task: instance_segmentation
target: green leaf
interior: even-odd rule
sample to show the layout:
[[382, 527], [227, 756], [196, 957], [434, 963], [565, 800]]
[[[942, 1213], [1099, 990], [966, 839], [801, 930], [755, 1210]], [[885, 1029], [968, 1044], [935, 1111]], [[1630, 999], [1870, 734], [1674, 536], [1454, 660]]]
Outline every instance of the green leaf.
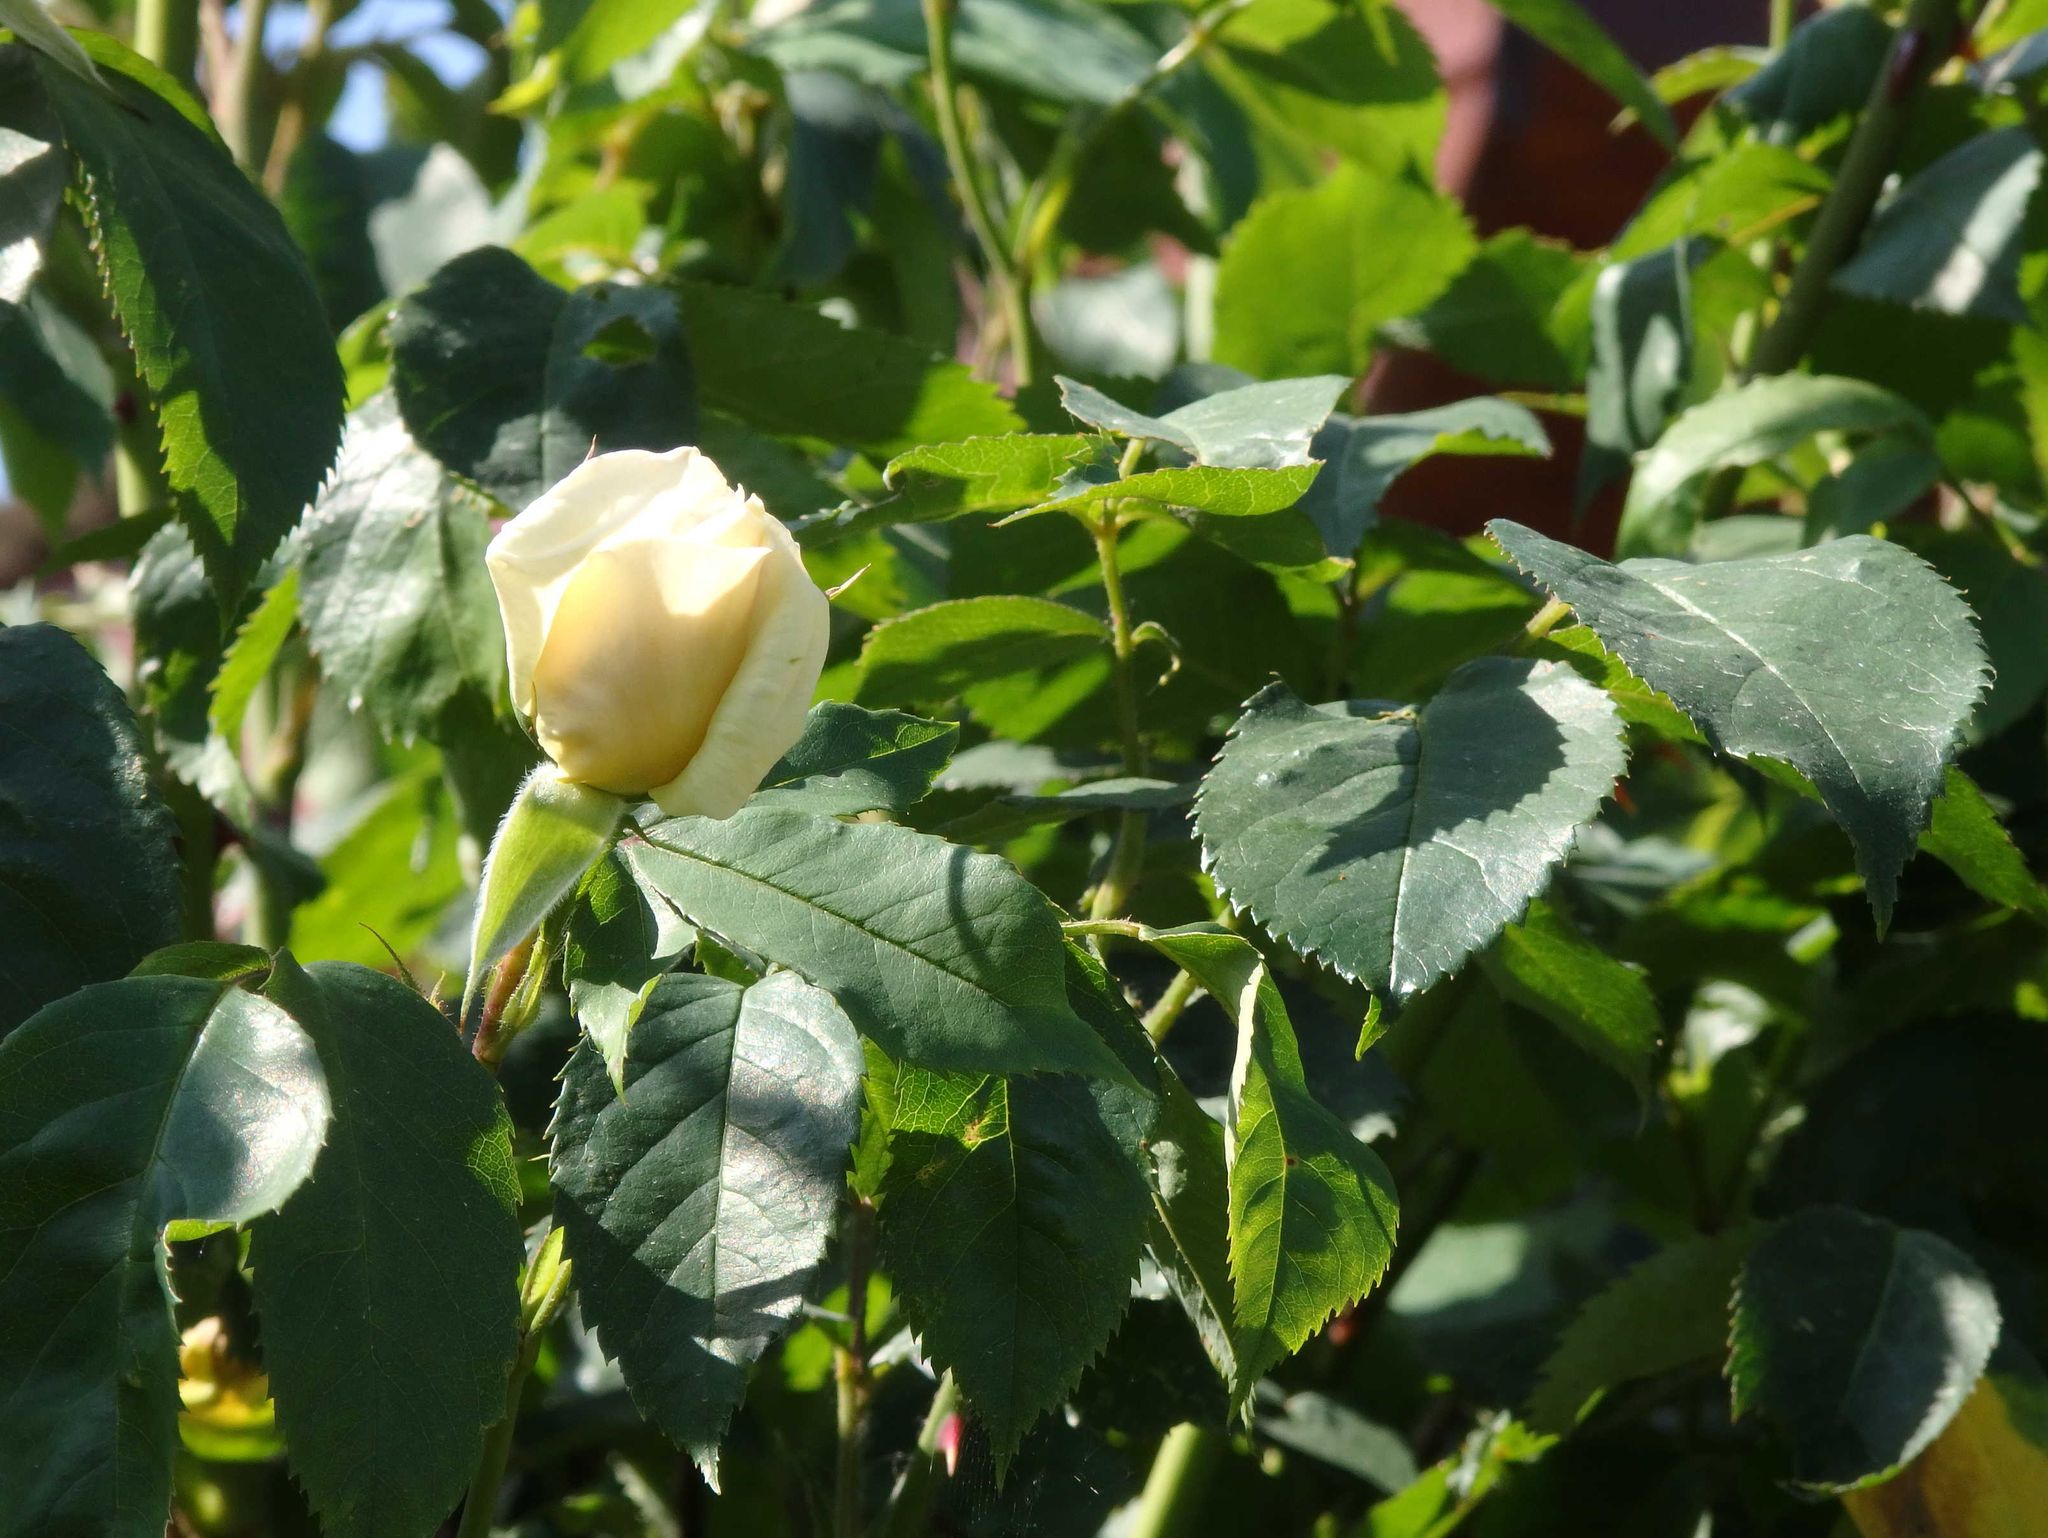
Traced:
[[1100, 620], [1066, 604], [1033, 596], [997, 594], [940, 603], [878, 624], [868, 634], [861, 651], [858, 698], [865, 702], [938, 703], [964, 694], [971, 699], [977, 687], [1008, 677], [1055, 666], [1100, 652], [1108, 645], [1108, 630]]
[[334, 476], [310, 510], [300, 536], [304, 616], [310, 644], [324, 671], [356, 709], [366, 709], [385, 733], [404, 739], [435, 731], [453, 698], [465, 690], [495, 705], [505, 694], [505, 649], [498, 608], [482, 555], [491, 534], [485, 506], [412, 441], [389, 392], [380, 392], [351, 415]]
[[1693, 341], [1692, 276], [1696, 262], [1707, 254], [1706, 244], [1683, 238], [1671, 246], [1603, 267], [1594, 285], [1591, 303], [1591, 358], [1586, 379], [1586, 451], [1582, 457], [1577, 501], [1582, 509], [1602, 487], [1626, 474], [1636, 452], [1657, 442], [1680, 405], [1691, 374]]
[[[1848, 834], [1880, 925], [1889, 921], [1899, 872], [1926, 823], [1960, 732], [1986, 680], [1983, 653], [1963, 599], [1919, 558], [1896, 545], [1855, 535], [1811, 550], [1697, 566], [1645, 559], [1614, 565], [1500, 519], [1489, 531], [1521, 569], [1564, 602], [1635, 675], [1667, 696], [1726, 754], [1784, 760], [1807, 777]], [[1870, 636], [1885, 637], [1881, 659], [1870, 654]]]
[[1752, 141], [1722, 153], [1703, 156], [1677, 165], [1609, 248], [1609, 261], [1634, 259], [1691, 236], [1710, 236], [1735, 245], [1788, 223], [1816, 207], [1832, 185], [1828, 171], [1784, 147]]
[[1048, 902], [1007, 862], [893, 825], [846, 823], [785, 810], [759, 807], [718, 822], [700, 818], [669, 819], [619, 845], [631, 870], [690, 920], [768, 960], [787, 966], [833, 994], [861, 1031], [898, 1059], [940, 1069], [976, 1072], [1073, 1071], [1125, 1079], [1125, 1070], [1068, 1003], [1059, 920]]
[[1379, 503], [1393, 483], [1412, 466], [1438, 454], [1549, 456], [1550, 442], [1538, 420], [1523, 407], [1488, 396], [1409, 413], [1364, 417], [1334, 414], [1315, 437], [1312, 452], [1325, 466], [1301, 500], [1299, 509], [1316, 523], [1331, 554], [1350, 556], [1378, 521]]
[[1067, 1395], [1090, 1360], [1106, 1346], [1127, 1306], [1139, 1265], [1148, 1194], [1137, 1167], [1124, 1155], [1085, 1084], [1072, 1078], [946, 1075], [905, 1066], [897, 1075], [895, 1123], [881, 1209], [882, 1257], [928, 1358], [953, 1373], [1002, 1470], [1032, 1424]]
[[1495, 383], [1566, 391], [1577, 384], [1583, 368], [1583, 341], [1572, 333], [1572, 312], [1561, 304], [1579, 281], [1588, 259], [1568, 246], [1540, 239], [1524, 229], [1511, 229], [1490, 237], [1438, 298], [1419, 314], [1388, 325], [1387, 335], [1402, 345], [1432, 351], [1461, 371]]
[[4, 207], [0, 207], [0, 304], [20, 304], [42, 267], [44, 248], [70, 176], [58, 121], [37, 82], [35, 62], [27, 48], [0, 48], [0, 184], [8, 189]]
[[569, 912], [564, 932], [563, 975], [574, 1017], [597, 1051], [618, 1090], [623, 1094], [625, 1061], [630, 1033], [646, 1006], [655, 981], [671, 969], [696, 936], [663, 900], [646, 895], [616, 851], [607, 853], [586, 873]]
[[1149, 1142], [1147, 1174], [1154, 1207], [1148, 1248], [1195, 1328], [1207, 1355], [1225, 1385], [1237, 1381], [1237, 1356], [1233, 1338], [1235, 1290], [1230, 1267], [1230, 1206], [1228, 1165], [1223, 1127], [1209, 1115], [1173, 1071], [1161, 1063], [1159, 1108]]
[[991, 385], [975, 378], [964, 366], [934, 359], [912, 343], [883, 333], [848, 328], [815, 310], [750, 291], [698, 282], [683, 282], [677, 288], [704, 403], [768, 433], [829, 440], [886, 460], [919, 445], [1013, 432], [1021, 423]]
[[1334, 0], [1257, 0], [1220, 27], [1204, 58], [1204, 67], [1241, 106], [1259, 134], [1259, 149], [1304, 181], [1319, 173], [1331, 150], [1379, 171], [1432, 173], [1449, 111], [1432, 49], [1405, 14], [1394, 8], [1354, 8]]
[[2032, 872], [1980, 788], [1961, 770], [1952, 766], [1946, 770], [1942, 792], [1933, 805], [1929, 825], [1919, 840], [1919, 849], [1948, 865], [1971, 890], [1995, 903], [2023, 913], [2039, 922], [2048, 923], [2048, 892]]
[[1660, 1022], [1654, 995], [1641, 973], [1584, 938], [1550, 906], [1537, 901], [1520, 923], [1507, 926], [1487, 958], [1488, 969], [1505, 996], [1551, 1021], [1577, 1045], [1621, 1075], [1644, 1101], [1648, 1098], [1650, 1072], [1659, 1042]]
[[1313, 1097], [1307, 1086], [1295, 1034], [1280, 995], [1256, 949], [1241, 937], [1206, 925], [1148, 932], [1145, 938], [1195, 977], [1232, 1019], [1238, 1035], [1226, 1132], [1228, 1156], [1230, 1269], [1234, 1284], [1232, 1398], [1246, 1406], [1258, 1379], [1305, 1343], [1333, 1314], [1359, 1301], [1384, 1274], [1392, 1256], [1398, 1213], [1392, 1178], [1379, 1157]]
[[461, 829], [438, 763], [431, 763], [398, 777], [318, 863], [326, 887], [292, 913], [290, 943], [293, 952], [378, 966], [390, 965], [386, 945], [403, 958], [417, 955], [467, 888], [457, 849]]
[[[1280, 468], [1232, 468], [1201, 465], [1155, 469], [1121, 479], [1090, 480], [1086, 475], [1071, 476], [1056, 498], [1030, 510], [1034, 514], [1057, 512], [1081, 515], [1108, 502], [1133, 499], [1229, 520], [1252, 519], [1282, 512], [1298, 503], [1319, 475], [1315, 464]], [[1322, 555], [1311, 529], [1302, 528], [1307, 540], [1306, 563]], [[1104, 472], [1113, 476], [1113, 466]]]
[[306, 970], [281, 954], [266, 992], [302, 1025], [318, 1049], [337, 1110], [313, 1177], [274, 1214], [253, 1225], [250, 1256], [266, 1366], [294, 1472], [329, 1538], [376, 1538], [431, 1531], [449, 1514], [476, 1465], [485, 1430], [504, 1414], [506, 1377], [518, 1344], [518, 1283], [523, 1254], [509, 1123], [495, 1084], [442, 1014], [397, 980], [349, 963], [319, 963]]
[[39, 73], [78, 168], [87, 223], [115, 311], [157, 410], [173, 507], [203, 558], [223, 613], [232, 613], [241, 594], [313, 497], [336, 452], [342, 418], [342, 380], [323, 306], [300, 256], [275, 209], [214, 138], [194, 124], [170, 79], [101, 33], [80, 34], [102, 66], [103, 88], [43, 62]]
[[1311, 464], [1310, 443], [1351, 381], [1337, 374], [1249, 384], [1212, 393], [1157, 417], [1127, 408], [1091, 387], [1066, 377], [1057, 377], [1063, 408], [1078, 420], [1117, 435], [1175, 447], [1201, 465], [1241, 469], [1277, 469]]
[[698, 974], [671, 974], [655, 985], [627, 1046], [624, 1093], [616, 1089], [594, 1044], [582, 1043], [568, 1065], [551, 1133], [550, 1175], [583, 1310], [607, 1356], [617, 1362], [640, 1412], [691, 1454], [716, 1489], [719, 1442], [745, 1391], [748, 1370], [795, 1322], [832, 1234], [861, 1103], [862, 1047], [851, 1025], [830, 996], [785, 972], [746, 988]]
[[[1041, 502], [1052, 496], [1063, 475], [1079, 461], [1091, 457], [1101, 441], [1085, 434], [1011, 434], [916, 447], [898, 456], [887, 465], [885, 480], [899, 495], [873, 508], [873, 521], [906, 522], [940, 520], [983, 511], [1007, 511]], [[856, 515], [855, 527], [871, 519]]]
[[238, 751], [249, 704], [296, 628], [299, 617], [299, 572], [291, 569], [265, 593], [222, 656], [221, 666], [208, 687], [211, 698], [208, 716], [210, 733], [227, 743], [231, 752]]
[[891, 711], [871, 711], [852, 704], [826, 701], [812, 707], [800, 738], [767, 774], [751, 803], [826, 815], [847, 816], [875, 810], [904, 811], [921, 800], [951, 757], [960, 737], [957, 725]]
[[1620, 47], [1574, 0], [1492, 0], [1495, 9], [1604, 89], [1637, 116], [1660, 143], [1669, 149], [1677, 143], [1677, 130], [1670, 113]]
[[1855, 257], [1833, 275], [1835, 287], [1861, 296], [1952, 315], [1975, 315], [2023, 325], [2029, 312], [2020, 290], [2020, 268], [2026, 215], [2041, 176], [2044, 152], [2030, 127], [2013, 127], [1972, 137], [1906, 181], [1877, 212]]
[[1722, 101], [1749, 119], [1768, 144], [1794, 146], [1822, 127], [1863, 107], [1893, 45], [1893, 30], [1877, 9], [1861, 3], [1835, 6], [1811, 16], [1795, 28], [1786, 45], [1749, 78], [1725, 94]]
[[1120, 777], [1093, 781], [1051, 794], [1010, 793], [998, 796], [984, 806], [946, 825], [941, 831], [957, 841], [984, 844], [1000, 843], [1034, 827], [1060, 824], [1093, 813], [1106, 811], [1151, 813], [1185, 806], [1193, 799], [1193, 784], [1141, 777]]
[[1667, 1246], [1607, 1284], [1580, 1307], [1542, 1368], [1540, 1380], [1528, 1401], [1525, 1418], [1535, 1430], [1562, 1435], [1573, 1427], [1591, 1398], [1621, 1384], [1670, 1372], [1697, 1362], [1718, 1360], [1726, 1349], [1728, 1305], [1742, 1262], [1757, 1238], [1757, 1229], [1744, 1225], [1712, 1236], [1684, 1239]]
[[1734, 1300], [1729, 1371], [1735, 1414], [1764, 1413], [1791, 1438], [1795, 1483], [1812, 1491], [1836, 1493], [1885, 1479], [1935, 1439], [1971, 1393], [2000, 1334], [2000, 1312], [1990, 1284], [1971, 1259], [1942, 1238], [1839, 1207], [1817, 1207], [1789, 1218], [1754, 1248], [1743, 1267]]
[[471, 935], [470, 962], [464, 1012], [492, 966], [536, 932], [551, 912], [572, 892], [609, 846], [628, 804], [618, 796], [564, 779], [551, 764], [542, 764], [526, 779], [497, 833], [486, 856]]
[[171, 819], [153, 791], [140, 732], [120, 691], [76, 641], [59, 629], [39, 625], [0, 628], [0, 716], [9, 726], [0, 739], [0, 804], [8, 809], [0, 835], [0, 1035], [47, 1004], [87, 984], [122, 977], [146, 954], [178, 938], [180, 886]]
[[1225, 244], [1217, 276], [1214, 353], [1218, 360], [1266, 378], [1331, 372], [1359, 376], [1370, 362], [1376, 333], [1385, 323], [1421, 311], [1440, 295], [1477, 250], [1476, 242], [1457, 203], [1407, 178], [1374, 174], [1348, 162], [1315, 187], [1278, 191], [1260, 199]]
[[1579, 826], [1592, 818], [1626, 764], [1620, 722], [1606, 696], [1566, 666], [1495, 657], [1464, 664], [1419, 712], [1358, 700], [1310, 707], [1277, 683], [1250, 701], [1201, 789], [1196, 815], [1207, 867], [1230, 902], [1305, 955], [1322, 961], [1395, 1005], [1452, 972], [1521, 915], [1565, 857]]
[[1890, 391], [1861, 380], [1829, 376], [1792, 374], [1759, 378], [1712, 397], [1682, 414], [1636, 465], [1615, 547], [1623, 555], [1682, 555], [1699, 522], [1701, 492], [1715, 471], [1752, 465], [1790, 451], [1818, 433], [1903, 434], [1922, 443], [1931, 443], [1932, 429], [1918, 408]]
[[282, 1008], [222, 983], [155, 975], [97, 984], [49, 1006], [0, 1044], [0, 1412], [8, 1433], [0, 1442], [0, 1534], [161, 1538], [169, 1509], [178, 1406], [177, 1332], [164, 1267], [163, 1231], [173, 1222], [238, 1223], [283, 1203], [313, 1167], [329, 1122], [329, 1091], [313, 1044]]
[[628, 448], [664, 451], [692, 441], [697, 427], [696, 391], [674, 299], [663, 289], [598, 282], [566, 294], [510, 251], [487, 245], [452, 259], [396, 308], [389, 330], [395, 396], [406, 430], [444, 465], [516, 511], [532, 501], [593, 453]]

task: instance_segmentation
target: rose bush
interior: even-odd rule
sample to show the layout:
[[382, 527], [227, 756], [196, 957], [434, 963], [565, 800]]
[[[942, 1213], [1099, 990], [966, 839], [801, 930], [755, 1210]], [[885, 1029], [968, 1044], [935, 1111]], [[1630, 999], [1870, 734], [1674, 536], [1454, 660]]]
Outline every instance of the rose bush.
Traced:
[[486, 555], [503, 617], [513, 703], [563, 777], [621, 795], [651, 797], [666, 813], [728, 817], [740, 808], [770, 766], [796, 741], [824, 662], [829, 609], [787, 530], [756, 498], [729, 484], [709, 456], [687, 446], [665, 454], [628, 450], [593, 456], [503, 527]]

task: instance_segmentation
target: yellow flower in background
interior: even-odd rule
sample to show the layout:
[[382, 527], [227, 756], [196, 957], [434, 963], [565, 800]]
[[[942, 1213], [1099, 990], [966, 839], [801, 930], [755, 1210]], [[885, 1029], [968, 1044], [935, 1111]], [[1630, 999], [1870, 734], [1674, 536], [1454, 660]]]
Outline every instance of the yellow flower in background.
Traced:
[[687, 446], [666, 454], [622, 450], [589, 459], [505, 526], [490, 544], [486, 557], [504, 621], [513, 701], [565, 778], [622, 796], [650, 796], [666, 813], [726, 817], [737, 811], [799, 734], [823, 665], [828, 633], [828, 600], [807, 574], [790, 532], [753, 497], [730, 485], [711, 458]]

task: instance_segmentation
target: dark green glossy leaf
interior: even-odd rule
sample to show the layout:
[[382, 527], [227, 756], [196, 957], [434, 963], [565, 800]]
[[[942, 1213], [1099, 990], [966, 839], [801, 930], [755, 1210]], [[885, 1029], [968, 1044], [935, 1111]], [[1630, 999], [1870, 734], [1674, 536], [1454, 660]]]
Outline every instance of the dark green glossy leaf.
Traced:
[[1835, 273], [1835, 286], [1857, 295], [1955, 315], [1973, 315], [2024, 324], [2029, 314], [2019, 286], [2025, 218], [2041, 175], [2043, 152], [2031, 128], [2014, 127], [1974, 136], [1906, 181], [1877, 212], [1855, 257]]
[[33, 59], [27, 47], [0, 47], [0, 192], [0, 304], [20, 304], [42, 267], [44, 246], [70, 176], [59, 124], [39, 84]]
[[1750, 119], [1766, 142], [1793, 147], [1816, 130], [1864, 106], [1893, 43], [1893, 30], [1876, 8], [1862, 4], [1846, 4], [1822, 10], [1795, 28], [1785, 47], [1745, 81], [1728, 91], [1721, 100]]
[[1919, 840], [1919, 849], [1948, 865], [1967, 886], [1988, 900], [2019, 911], [2048, 924], [2048, 891], [2035, 876], [1980, 788], [1960, 769], [1950, 766], [1945, 775], [1942, 794], [1934, 802], [1928, 827]]
[[747, 987], [699, 975], [671, 974], [654, 985], [627, 1045], [622, 1094], [593, 1043], [583, 1042], [568, 1067], [552, 1130], [550, 1174], [585, 1317], [621, 1370], [641, 1412], [689, 1453], [716, 1484], [719, 1444], [754, 1363], [795, 1321], [831, 1236], [861, 1102], [862, 1049], [851, 1025], [830, 996], [788, 972]]
[[1604, 267], [1594, 285], [1591, 308], [1591, 359], [1587, 374], [1587, 447], [1581, 461], [1578, 496], [1581, 508], [1604, 486], [1626, 474], [1635, 453], [1657, 441], [1678, 409], [1691, 372], [1693, 343], [1692, 276], [1696, 263], [1708, 253], [1705, 242], [1682, 240], [1669, 247]]
[[697, 424], [696, 388], [673, 297], [666, 290], [600, 282], [566, 294], [509, 251], [487, 245], [451, 260], [397, 308], [389, 331], [395, 395], [406, 429], [443, 464], [517, 511], [595, 452], [634, 447], [662, 451], [693, 441]]
[[887, 460], [919, 445], [1013, 432], [1020, 424], [1014, 412], [988, 383], [975, 379], [964, 366], [932, 358], [914, 344], [882, 333], [850, 329], [817, 311], [751, 291], [687, 281], [677, 288], [703, 402], [767, 433], [826, 439]]
[[471, 1057], [449, 1021], [402, 983], [361, 966], [322, 962], [305, 971], [282, 954], [266, 991], [313, 1037], [337, 1111], [313, 1176], [279, 1211], [254, 1225], [250, 1256], [267, 1369], [293, 1470], [330, 1538], [375, 1538], [431, 1532], [453, 1509], [477, 1461], [484, 1433], [504, 1412], [506, 1376], [516, 1348], [522, 1239], [514, 1209], [518, 1188], [504, 1107], [490, 1075]]
[[1002, 1467], [1038, 1417], [1059, 1403], [1117, 1328], [1137, 1273], [1148, 1199], [1138, 1167], [1123, 1153], [1086, 1085], [1075, 1078], [944, 1075], [906, 1067], [898, 1074], [892, 1149], [881, 1212], [883, 1257], [928, 1358], [952, 1372]]
[[1490, 237], [1438, 298], [1419, 314], [1388, 324], [1387, 334], [1402, 345], [1430, 350], [1462, 372], [1496, 384], [1567, 391], [1577, 385], [1584, 368], [1583, 327], [1574, 309], [1564, 302], [1578, 284], [1588, 259], [1565, 244], [1546, 241], [1523, 229], [1511, 229]]
[[164, 1268], [163, 1232], [170, 1223], [241, 1223], [279, 1206], [313, 1168], [329, 1123], [329, 1089], [313, 1044], [282, 1008], [230, 985], [177, 976], [147, 976], [94, 985], [52, 1004], [0, 1044], [0, 1404], [8, 1434], [0, 1440], [0, 1534], [162, 1538], [170, 1502], [178, 1406], [177, 1334]]
[[1099, 811], [1157, 813], [1190, 804], [1195, 790], [1194, 784], [1140, 777], [1119, 777], [1089, 782], [1049, 794], [1015, 793], [1000, 795], [981, 808], [946, 825], [942, 831], [958, 841], [982, 844], [998, 844], [1033, 827], [1058, 824]]
[[504, 639], [482, 554], [491, 534], [485, 506], [412, 441], [389, 393], [380, 393], [352, 415], [335, 474], [310, 511], [301, 535], [304, 619], [311, 645], [325, 672], [355, 708], [367, 710], [386, 733], [403, 738], [434, 731], [454, 696], [465, 691], [494, 703], [504, 695]]
[[144, 955], [178, 938], [180, 886], [171, 819], [156, 797], [144, 757], [142, 737], [121, 693], [84, 649], [63, 631], [41, 625], [0, 628], [0, 714], [10, 725], [0, 740], [0, 1012], [0, 1034], [75, 988], [123, 976]]
[[669, 819], [619, 845], [631, 869], [689, 919], [832, 992], [860, 1030], [900, 1060], [970, 1072], [1078, 1071], [1122, 1079], [1127, 1073], [1067, 1002], [1059, 921], [1049, 903], [1007, 862], [892, 825], [851, 823], [761, 807], [720, 822], [699, 818]]
[[2000, 1312], [1990, 1284], [1970, 1258], [1936, 1235], [1894, 1224], [1842, 1207], [1819, 1207], [1794, 1215], [1758, 1244], [1743, 1266], [1734, 1302], [1729, 1371], [1736, 1414], [1762, 1413], [1791, 1439], [1796, 1483], [1815, 1491], [1839, 1492], [1887, 1477], [1939, 1435], [1974, 1388], [2000, 1333]]
[[100, 63], [105, 89], [45, 62], [39, 71], [82, 179], [85, 210], [110, 296], [157, 412], [176, 514], [200, 551], [224, 612], [229, 612], [270, 553], [292, 528], [334, 459], [342, 420], [342, 380], [321, 300], [274, 207], [185, 109], [179, 86], [103, 34], [81, 34]]
[[1585, 1051], [1623, 1076], [1641, 1099], [1648, 1099], [1650, 1070], [1659, 1044], [1660, 1024], [1655, 997], [1641, 973], [1578, 934], [1555, 910], [1538, 901], [1520, 922], [1506, 927], [1488, 958], [1489, 970], [1507, 997], [1547, 1018]]
[[[1668, 695], [1722, 752], [1788, 762], [1811, 780], [1855, 847], [1858, 867], [1881, 925], [1889, 919], [1899, 871], [1912, 851], [1986, 674], [1982, 649], [1963, 598], [1918, 558], [1897, 545], [1857, 535], [1797, 553], [1695, 566], [1654, 559], [1614, 565], [1499, 519], [1488, 528], [1521, 568], [1558, 597], [1644, 682]], [[1868, 637], [1885, 637], [1881, 655], [1873, 654]]]
[[846, 816], [874, 810], [904, 811], [922, 799], [950, 758], [959, 738], [958, 726], [893, 711], [873, 711], [831, 700], [812, 707], [800, 738], [766, 776], [752, 803], [828, 815]]
[[1638, 462], [1617, 536], [1616, 550], [1623, 555], [1682, 555], [1699, 523], [1701, 493], [1715, 471], [1755, 464], [1792, 450], [1819, 432], [1903, 434], [1926, 443], [1932, 431], [1924, 415], [1907, 400], [1883, 388], [1858, 379], [1800, 374], [1763, 377], [1712, 397], [1682, 414]]
[[617, 1088], [623, 1093], [625, 1059], [631, 1030], [645, 1008], [655, 981], [670, 970], [696, 936], [665, 901], [645, 893], [618, 854], [609, 851], [587, 872], [569, 910], [564, 930], [563, 975], [575, 1019], [596, 1049]]
[[1520, 916], [1567, 854], [1578, 827], [1592, 818], [1626, 764], [1619, 721], [1607, 696], [1561, 664], [1489, 658], [1465, 664], [1418, 713], [1365, 701], [1309, 706], [1278, 684], [1251, 700], [1203, 785], [1196, 809], [1206, 864], [1228, 898], [1276, 936], [1397, 1004], [1451, 972]]
[[1666, 1246], [1602, 1288], [1580, 1307], [1542, 1368], [1541, 1380], [1527, 1402], [1526, 1419], [1538, 1431], [1562, 1434], [1570, 1430], [1592, 1397], [1622, 1384], [1722, 1357], [1727, 1343], [1727, 1313], [1738, 1272], [1757, 1235], [1753, 1227], [1738, 1227], [1713, 1236], [1688, 1239]]

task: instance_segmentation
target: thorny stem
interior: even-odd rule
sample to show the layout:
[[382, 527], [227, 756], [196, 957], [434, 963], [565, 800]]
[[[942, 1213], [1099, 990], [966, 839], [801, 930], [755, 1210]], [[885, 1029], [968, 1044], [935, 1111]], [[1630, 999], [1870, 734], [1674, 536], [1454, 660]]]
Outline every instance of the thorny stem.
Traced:
[[926, 29], [935, 121], [949, 169], [1003, 309], [1010, 342], [1014, 381], [1019, 389], [1030, 384], [1034, 376], [1034, 344], [1027, 295], [998, 228], [962, 125], [952, 57], [952, 27], [958, 0], [921, 0]]
[[837, 1448], [835, 1473], [834, 1538], [859, 1538], [861, 1524], [864, 1422], [870, 1389], [866, 1324], [868, 1283], [874, 1244], [874, 1207], [858, 1197], [848, 1206], [842, 1230], [848, 1291], [848, 1342], [834, 1354], [837, 1389]]

